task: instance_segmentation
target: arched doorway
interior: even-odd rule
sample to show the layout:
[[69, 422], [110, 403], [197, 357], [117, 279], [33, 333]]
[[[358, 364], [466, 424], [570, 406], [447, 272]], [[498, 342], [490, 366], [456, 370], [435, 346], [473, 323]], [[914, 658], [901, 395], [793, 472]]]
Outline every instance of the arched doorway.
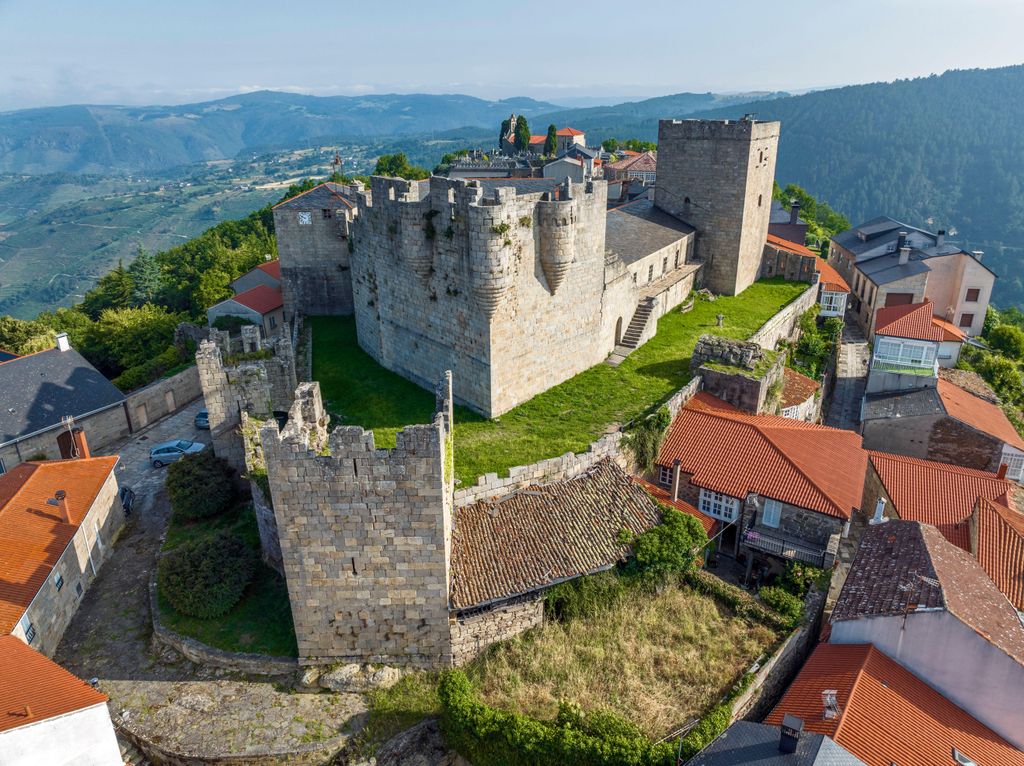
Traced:
[[616, 346], [620, 344], [622, 336], [622, 330], [623, 320], [621, 316], [617, 320], [615, 328], [615, 344]]

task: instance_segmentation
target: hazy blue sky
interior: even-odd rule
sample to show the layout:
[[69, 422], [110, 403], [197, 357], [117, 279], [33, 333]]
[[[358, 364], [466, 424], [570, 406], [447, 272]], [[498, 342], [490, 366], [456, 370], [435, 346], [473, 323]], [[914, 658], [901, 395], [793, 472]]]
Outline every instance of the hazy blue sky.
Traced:
[[323, 95], [398, 92], [462, 92], [489, 98], [524, 95], [555, 101], [591, 96], [635, 98], [685, 91], [791, 90], [925, 75], [953, 68], [992, 67], [1024, 62], [1024, 0], [778, 0], [774, 2], [661, 0], [580, 3], [574, 13], [555, 0], [398, 2], [354, 0], [327, 2], [208, 0], [0, 0], [0, 110], [66, 103], [174, 103], [209, 99], [254, 89], [282, 89]]

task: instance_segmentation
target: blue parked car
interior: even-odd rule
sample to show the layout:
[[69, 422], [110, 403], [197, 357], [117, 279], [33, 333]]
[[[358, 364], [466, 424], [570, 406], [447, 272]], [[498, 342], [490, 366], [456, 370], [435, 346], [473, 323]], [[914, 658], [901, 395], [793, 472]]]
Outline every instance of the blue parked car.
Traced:
[[155, 445], [150, 451], [150, 459], [153, 467], [158, 468], [178, 460], [185, 455], [197, 453], [206, 448], [203, 443], [186, 440], [174, 440]]
[[197, 429], [204, 430], [210, 430], [209, 417], [208, 409], [203, 409], [197, 413], [194, 419], [194, 424]]

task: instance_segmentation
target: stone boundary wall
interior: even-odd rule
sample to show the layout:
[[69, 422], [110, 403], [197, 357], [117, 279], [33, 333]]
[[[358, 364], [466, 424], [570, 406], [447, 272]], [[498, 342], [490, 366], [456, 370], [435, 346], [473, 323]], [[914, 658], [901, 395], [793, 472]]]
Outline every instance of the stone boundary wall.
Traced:
[[184, 753], [176, 752], [149, 740], [131, 728], [131, 723], [112, 716], [117, 732], [136, 746], [147, 759], [160, 766], [206, 766], [210, 765], [241, 766], [319, 766], [332, 760], [348, 741], [350, 735], [342, 734], [324, 741], [303, 745], [284, 751], [276, 751], [259, 754], [219, 755]]
[[297, 659], [249, 653], [234, 653], [210, 647], [195, 639], [181, 635], [164, 625], [160, 620], [157, 596], [156, 567], [154, 567], [149, 584], [149, 602], [154, 640], [177, 651], [193, 662], [205, 666], [264, 676], [275, 676], [294, 675], [298, 670]]
[[197, 366], [193, 365], [168, 378], [159, 380], [129, 393], [125, 399], [130, 423], [133, 431], [137, 431], [181, 409], [203, 395]]
[[[630, 469], [633, 457], [624, 452], [621, 442], [625, 433], [620, 429], [591, 443], [586, 452], [576, 453], [570, 452], [560, 456], [510, 468], [508, 477], [500, 477], [495, 473], [490, 473], [478, 478], [477, 484], [459, 489], [455, 493], [454, 504], [456, 508], [465, 507], [481, 500], [495, 500], [531, 485], [573, 478], [583, 473], [605, 458], [610, 458], [626, 471]], [[664, 404], [674, 418], [681, 407], [701, 389], [701, 377], [693, 378]]]
[[538, 597], [528, 600], [496, 607], [474, 615], [452, 621], [452, 653], [453, 665], [458, 667], [472, 660], [494, 643], [508, 639], [543, 623], [543, 598]]
[[748, 339], [768, 350], [774, 350], [779, 340], [791, 338], [799, 317], [817, 302], [818, 284], [812, 284], [802, 294], [772, 317]]

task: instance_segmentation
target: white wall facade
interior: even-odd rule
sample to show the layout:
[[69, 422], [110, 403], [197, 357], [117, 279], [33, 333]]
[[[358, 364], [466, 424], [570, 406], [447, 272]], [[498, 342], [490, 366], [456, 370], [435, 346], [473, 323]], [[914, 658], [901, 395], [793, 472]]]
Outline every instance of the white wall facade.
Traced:
[[820, 316], [827, 317], [836, 316], [840, 317], [844, 316], [846, 305], [847, 293], [827, 291], [822, 288], [821, 294], [819, 299], [820, 311]]
[[0, 766], [124, 766], [106, 704], [99, 704], [67, 714], [47, 719], [39, 722], [0, 732]]
[[841, 644], [870, 643], [1018, 748], [1024, 749], [1024, 666], [944, 609], [918, 610], [905, 615], [886, 615], [833, 622], [830, 642]]

